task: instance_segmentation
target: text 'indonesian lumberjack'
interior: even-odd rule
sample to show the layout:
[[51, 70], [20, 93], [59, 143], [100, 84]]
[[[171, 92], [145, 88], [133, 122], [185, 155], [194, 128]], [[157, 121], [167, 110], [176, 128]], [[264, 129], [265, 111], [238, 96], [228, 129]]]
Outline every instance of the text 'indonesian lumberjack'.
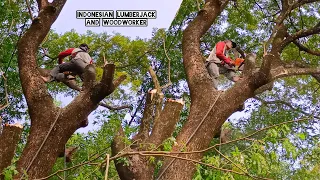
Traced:
[[157, 11], [155, 10], [115, 10], [117, 11], [109, 10], [104, 10], [100, 11], [94, 10], [78, 10], [77, 12], [76, 10], [76, 15], [77, 19], [85, 19], [85, 26], [88, 27], [101, 27], [99, 26], [108, 27], [147, 27], [148, 25], [148, 19], [156, 19], [157, 17]]

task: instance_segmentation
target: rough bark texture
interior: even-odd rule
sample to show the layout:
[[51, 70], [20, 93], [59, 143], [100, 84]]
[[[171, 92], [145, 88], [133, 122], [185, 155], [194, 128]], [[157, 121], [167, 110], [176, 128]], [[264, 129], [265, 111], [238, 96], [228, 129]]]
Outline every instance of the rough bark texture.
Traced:
[[[152, 114], [158, 108], [154, 104], [155, 99], [151, 100], [154, 91], [149, 91], [144, 111], [144, 115], [142, 119], [139, 133], [131, 140], [135, 143], [129, 147], [125, 147], [124, 140], [125, 136], [121, 127], [113, 141], [112, 146], [112, 154], [115, 155], [121, 152], [128, 152], [144, 150], [152, 150], [162, 144], [164, 140], [172, 136], [176, 124], [179, 119], [182, 108], [184, 103], [180, 100], [173, 100], [169, 99], [166, 103], [164, 108], [160, 112], [159, 118], [153, 117]], [[116, 168], [121, 179], [124, 180], [130, 180], [134, 179], [139, 180], [154, 179], [154, 173], [155, 167], [154, 163], [150, 162], [150, 157], [145, 157], [138, 155], [134, 155], [128, 156], [129, 166], [124, 165], [124, 163], [118, 160], [115, 160]], [[154, 121], [153, 127], [151, 127], [151, 122]], [[151, 135], [149, 136], [151, 129], [152, 129]]]
[[98, 103], [104, 98], [113, 92], [116, 87], [121, 83], [125, 77], [122, 77], [113, 82], [113, 78], [115, 66], [112, 64], [107, 64], [104, 68], [103, 78], [100, 83], [95, 81], [95, 69], [93, 65], [88, 65], [85, 70], [84, 81], [84, 89], [69, 105], [62, 109], [54, 105], [53, 99], [48, 92], [45, 84], [40, 77], [40, 73], [37, 67], [36, 58], [37, 49], [49, 31], [52, 24], [54, 23], [66, 1], [67, 0], [56, 0], [51, 3], [43, 0], [37, 2], [41, 4], [39, 14], [32, 23], [31, 27], [27, 31], [22, 37], [18, 44], [18, 62], [20, 78], [24, 95], [26, 99], [31, 120], [31, 127], [26, 146], [22, 153], [21, 157], [17, 163], [17, 169], [19, 173], [15, 178], [20, 178], [25, 175], [21, 172], [25, 172], [30, 179], [40, 178], [48, 175], [51, 171], [56, 159], [64, 150], [64, 146], [67, 141], [76, 130], [81, 127], [86, 126], [87, 122], [87, 116], [98, 107]]
[[[263, 59], [262, 67], [258, 70], [254, 70], [254, 56], [247, 56], [248, 64], [245, 68], [242, 80], [238, 81], [233, 87], [222, 93], [214, 89], [209, 75], [204, 65], [200, 48], [200, 39], [209, 28], [217, 17], [227, 5], [228, 0], [206, 0], [204, 7], [184, 31], [182, 41], [183, 61], [191, 96], [191, 105], [188, 119], [177, 137], [177, 145], [173, 147], [173, 151], [180, 151], [181, 147], [186, 147], [186, 151], [200, 150], [208, 147], [214, 135], [218, 133], [222, 125], [231, 114], [249, 98], [253, 97], [256, 90], [278, 78], [292, 75], [320, 73], [320, 69], [286, 69], [280, 58], [280, 54], [284, 47], [298, 38], [307, 36], [320, 31], [319, 24], [308, 30], [299, 31], [295, 34], [289, 35], [283, 22], [286, 17], [295, 6], [288, 6], [287, 1], [283, 1], [282, 11], [275, 21], [276, 25], [269, 40], [272, 49]], [[17, 165], [19, 173], [15, 178], [20, 178], [24, 171], [30, 179], [47, 176], [59, 155], [64, 152], [64, 145], [73, 133], [79, 128], [87, 124], [87, 116], [96, 109], [102, 99], [111, 93], [126, 77], [121, 77], [117, 80], [113, 81], [115, 67], [111, 63], [105, 66], [101, 82], [96, 82], [94, 65], [89, 65], [85, 70], [83, 90], [69, 105], [61, 109], [53, 104], [53, 100], [40, 77], [41, 72], [37, 69], [36, 58], [37, 49], [45, 37], [65, 4], [66, 0], [54, 0], [52, 4], [45, 0], [37, 0], [40, 11], [38, 17], [34, 19], [31, 26], [18, 43], [18, 59], [20, 78], [24, 94], [26, 99], [31, 120], [31, 129], [26, 146]], [[134, 144], [127, 148], [123, 142], [124, 134], [121, 127], [112, 144], [112, 151], [114, 155], [124, 151], [125, 152], [144, 150], [149, 150], [153, 146], [147, 146], [145, 142], [161, 145], [165, 139], [171, 136], [183, 105], [180, 101], [169, 101], [162, 110], [162, 102], [163, 98], [160, 86], [152, 69], [148, 68], [155, 84], [155, 89], [149, 92], [142, 121], [140, 130], [137, 136], [143, 144]], [[149, 162], [149, 158], [136, 155], [128, 157], [129, 167], [116, 160], [116, 167], [121, 179], [154, 179], [154, 165]], [[180, 160], [165, 159], [164, 164], [158, 175], [158, 179], [192, 179], [196, 164]], [[184, 157], [199, 160], [203, 154], [186, 154]], [[295, 3], [306, 3], [308, 1], [299, 1]]]
[[141, 141], [147, 139], [149, 136], [150, 127], [152, 119], [153, 111], [154, 110], [153, 107], [151, 99], [152, 95], [151, 91], [150, 93], [149, 91], [146, 96], [146, 100], [144, 109], [143, 116], [141, 120], [140, 127], [138, 134], [132, 139], [135, 141]]
[[177, 101], [169, 99], [168, 101], [167, 99], [165, 106], [160, 115], [160, 116], [157, 121], [155, 121], [150, 137], [148, 140], [149, 143], [152, 143], [156, 145], [156, 146], [160, 145], [163, 141], [172, 136], [172, 134], [175, 128], [175, 126], [179, 119], [181, 110], [182, 110], [184, 103], [182, 102]]
[[12, 125], [4, 125], [2, 133], [0, 135], [0, 179], [4, 179], [3, 178], [1, 175], [2, 171], [8, 166], [11, 165], [11, 162], [14, 156], [15, 150], [18, 143], [20, 139], [23, 127], [19, 124], [16, 124]]
[[[319, 69], [285, 69], [284, 64], [281, 60], [280, 55], [287, 34], [287, 30], [282, 21], [288, 16], [293, 6], [288, 6], [287, 1], [284, 1], [282, 12], [276, 21], [276, 25], [273, 33], [269, 40], [271, 47], [270, 52], [263, 59], [262, 67], [255, 71], [255, 57], [251, 55], [247, 57], [248, 63], [244, 70], [243, 79], [239, 81], [231, 88], [224, 92], [217, 98], [220, 93], [213, 89], [209, 78], [202, 61], [200, 47], [200, 39], [223, 9], [228, 1], [207, 0], [204, 7], [193, 21], [188, 26], [183, 33], [182, 47], [184, 64], [191, 96], [191, 102], [192, 102], [188, 119], [177, 138], [178, 145], [173, 148], [173, 151], [180, 151], [181, 147], [186, 147], [187, 151], [201, 150], [207, 148], [215, 134], [218, 133], [221, 126], [227, 119], [245, 100], [254, 96], [254, 92], [260, 87], [270, 83], [277, 78], [306, 73], [307, 74], [317, 73]], [[174, 160], [167, 158], [158, 175], [158, 179], [191, 179], [194, 173], [195, 167], [194, 163], [187, 162], [182, 160]], [[301, 37], [309, 33], [319, 32], [317, 25], [309, 31], [307, 30], [292, 37]], [[183, 157], [197, 160], [201, 160], [202, 154], [198, 153], [185, 155]], [[194, 127], [203, 122], [196, 132]], [[204, 115], [209, 112], [207, 116]]]

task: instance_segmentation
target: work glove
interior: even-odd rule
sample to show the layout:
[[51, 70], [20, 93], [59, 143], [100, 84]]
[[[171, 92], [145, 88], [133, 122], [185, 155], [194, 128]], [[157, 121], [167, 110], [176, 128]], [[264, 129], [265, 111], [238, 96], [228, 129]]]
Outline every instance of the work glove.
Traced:
[[231, 62], [227, 64], [231, 67], [231, 68], [235, 66], [234, 62], [233, 61], [229, 61]]

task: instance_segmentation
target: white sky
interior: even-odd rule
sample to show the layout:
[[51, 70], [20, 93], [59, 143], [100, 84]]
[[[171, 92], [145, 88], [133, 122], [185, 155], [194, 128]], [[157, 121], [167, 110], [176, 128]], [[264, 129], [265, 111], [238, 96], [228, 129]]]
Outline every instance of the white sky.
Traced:
[[[78, 33], [82, 34], [89, 30], [97, 33], [106, 32], [110, 34], [114, 32], [120, 33], [123, 35], [131, 37], [133, 39], [137, 37], [144, 38], [151, 38], [153, 28], [168, 28], [173, 20], [175, 15], [179, 8], [182, 0], [161, 0], [163, 1], [155, 0], [103, 0], [68, 0], [63, 9], [60, 15], [51, 28], [61, 34], [74, 28]], [[76, 19], [76, 11], [79, 10], [146, 10], [157, 10], [157, 19], [148, 19], [148, 27], [89, 27], [85, 27], [84, 19]], [[85, 128], [81, 128], [76, 132], [86, 132], [90, 130], [98, 128], [98, 126], [93, 126], [92, 123], [93, 115], [89, 115], [89, 125]], [[64, 97], [63, 95], [56, 97], [58, 101], [62, 101], [63, 107], [72, 101], [72, 97]]]
[[[68, 0], [63, 9], [60, 15], [51, 28], [55, 30], [59, 33], [63, 33], [72, 29], [74, 29], [79, 33], [85, 33], [88, 29], [98, 33], [102, 32], [106, 32], [110, 33], [115, 32], [121, 33], [123, 35], [132, 37], [133, 39], [138, 36], [142, 38], [151, 38], [151, 33], [153, 28], [168, 28], [172, 21], [181, 4], [182, 0], [119, 0]], [[76, 11], [79, 10], [142, 10], [157, 10], [157, 19], [148, 19], [148, 27], [89, 27], [85, 27], [84, 19], [76, 19]]]

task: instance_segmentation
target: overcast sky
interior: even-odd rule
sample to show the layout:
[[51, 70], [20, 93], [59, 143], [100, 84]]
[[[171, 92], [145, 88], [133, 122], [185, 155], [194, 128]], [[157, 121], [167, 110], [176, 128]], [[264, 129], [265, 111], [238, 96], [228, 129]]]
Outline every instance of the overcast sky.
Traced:
[[[99, 33], [104, 32], [110, 33], [115, 32], [120, 33], [123, 35], [131, 37], [133, 39], [137, 37], [144, 38], [151, 38], [153, 28], [168, 28], [173, 20], [175, 15], [179, 8], [182, 0], [161, 0], [163, 1], [155, 0], [89, 0], [68, 0], [63, 9], [60, 15], [52, 27], [56, 32], [61, 33], [75, 29], [79, 33], [84, 33], [88, 30]], [[79, 10], [146, 10], [157, 10], [157, 19], [148, 19], [148, 27], [85, 27], [85, 23], [84, 19], [76, 19], [76, 11]], [[98, 126], [92, 126], [92, 120], [94, 117], [92, 112], [89, 118], [89, 125], [85, 128], [81, 128], [76, 132], [86, 132], [92, 129], [98, 128]], [[58, 96], [56, 100], [62, 101], [63, 106], [67, 105], [73, 99], [70, 97]]]

